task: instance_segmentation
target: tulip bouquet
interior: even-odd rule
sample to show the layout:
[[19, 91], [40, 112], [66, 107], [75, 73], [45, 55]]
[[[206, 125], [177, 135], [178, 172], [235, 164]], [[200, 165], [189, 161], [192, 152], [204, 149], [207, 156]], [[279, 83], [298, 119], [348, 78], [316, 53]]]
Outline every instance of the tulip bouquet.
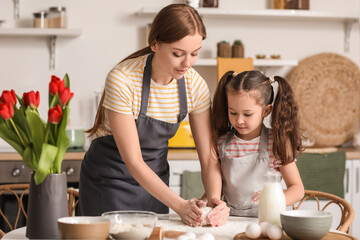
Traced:
[[[73, 96], [70, 90], [70, 82], [67, 73], [62, 80], [56, 76], [52, 76], [49, 86], [49, 103], [48, 118], [47, 122], [43, 121], [40, 116], [38, 110], [40, 102], [40, 93], [32, 91], [23, 93], [22, 99], [13, 91], [4, 90], [0, 98], [0, 137], [12, 146], [22, 157], [25, 164], [33, 170], [34, 176], [34, 180], [37, 185], [43, 182], [48, 174], [61, 173], [61, 166], [63, 158], [69, 145], [69, 140], [65, 133], [70, 111], [69, 104]], [[16, 106], [19, 101], [19, 107]]]

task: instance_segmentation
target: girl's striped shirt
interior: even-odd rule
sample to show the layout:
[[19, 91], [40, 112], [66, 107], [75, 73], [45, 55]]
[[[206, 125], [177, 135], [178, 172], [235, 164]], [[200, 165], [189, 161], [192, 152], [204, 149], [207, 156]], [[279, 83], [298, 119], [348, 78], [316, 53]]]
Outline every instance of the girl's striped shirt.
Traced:
[[[251, 140], [247, 141], [240, 138], [234, 134], [234, 135], [231, 139], [225, 150], [225, 155], [229, 158], [238, 158], [253, 154], [259, 154], [260, 150], [260, 136], [257, 137]], [[274, 158], [272, 151], [272, 146], [273, 140], [272, 136], [272, 132], [269, 128], [269, 134], [268, 149], [267, 147], [268, 154], [270, 161], [270, 168], [274, 170], [279, 171], [279, 169], [281, 161], [277, 159]], [[218, 143], [218, 149], [220, 154], [224, 154], [221, 152], [221, 146], [222, 144], [230, 133], [229, 131], [228, 133], [220, 137]]]
[[[124, 114], [133, 115], [136, 120], [140, 110], [144, 68], [146, 63], [147, 55], [136, 58], [127, 60], [118, 64], [108, 73], [105, 85], [105, 96], [103, 106], [108, 109]], [[150, 84], [150, 93], [146, 115], [159, 120], [175, 124], [180, 113], [180, 105], [178, 81], [174, 79], [167, 85], [161, 85], [152, 80]], [[209, 89], [204, 79], [191, 67], [184, 75], [187, 100], [188, 113], [200, 113], [210, 108], [210, 94]], [[107, 115], [105, 110], [105, 122], [99, 128], [95, 137], [110, 135], [111, 133]]]

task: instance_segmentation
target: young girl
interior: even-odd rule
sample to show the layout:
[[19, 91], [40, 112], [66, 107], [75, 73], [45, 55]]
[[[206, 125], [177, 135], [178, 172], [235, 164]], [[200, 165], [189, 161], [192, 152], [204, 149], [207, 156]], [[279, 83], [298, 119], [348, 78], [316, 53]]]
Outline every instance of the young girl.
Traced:
[[[287, 205], [292, 205], [303, 197], [304, 189], [298, 170], [294, 161], [298, 153], [302, 151], [301, 135], [299, 127], [298, 109], [291, 86], [282, 77], [276, 76], [274, 80], [257, 71], [246, 71], [239, 74], [229, 70], [221, 79], [217, 87], [214, 97], [211, 121], [213, 143], [221, 162], [221, 170], [223, 178], [222, 189], [225, 200], [230, 209], [230, 215], [247, 216], [257, 216], [257, 205], [265, 179], [265, 174], [269, 171], [280, 171], [287, 186], [285, 196]], [[270, 129], [265, 127], [262, 120], [272, 112]], [[278, 91], [273, 104], [274, 96], [273, 82], [278, 82]]]

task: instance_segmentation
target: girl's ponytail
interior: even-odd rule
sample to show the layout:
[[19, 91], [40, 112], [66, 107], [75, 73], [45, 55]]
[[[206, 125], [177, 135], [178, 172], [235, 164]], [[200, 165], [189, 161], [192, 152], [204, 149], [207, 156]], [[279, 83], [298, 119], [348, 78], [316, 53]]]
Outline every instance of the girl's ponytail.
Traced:
[[284, 78], [276, 76], [274, 81], [277, 81], [279, 86], [277, 95], [274, 103], [271, 122], [273, 135], [273, 153], [275, 158], [281, 160], [283, 166], [290, 163], [297, 157], [297, 152], [302, 152], [302, 143], [299, 120], [298, 117], [298, 108], [292, 88]]
[[217, 152], [217, 143], [220, 136], [221, 136], [230, 130], [228, 115], [227, 89], [228, 84], [234, 77], [234, 71], [228, 71], [223, 75], [218, 84], [214, 95], [213, 102], [211, 110], [211, 131], [213, 147]]

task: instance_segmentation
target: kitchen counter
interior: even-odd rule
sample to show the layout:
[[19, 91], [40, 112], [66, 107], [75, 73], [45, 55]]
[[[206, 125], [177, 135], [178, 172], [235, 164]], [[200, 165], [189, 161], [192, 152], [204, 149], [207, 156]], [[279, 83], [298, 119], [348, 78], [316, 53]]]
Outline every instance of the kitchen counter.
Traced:
[[[169, 149], [168, 156], [168, 160], [198, 160], [198, 155], [196, 149]], [[330, 152], [338, 150], [344, 150], [346, 153], [346, 160], [360, 159], [360, 150], [353, 148], [309, 148], [304, 151], [306, 152], [319, 153], [323, 153]], [[17, 153], [13, 152], [10, 153], [4, 152], [0, 154], [0, 161], [5, 160], [7, 161], [12, 160], [22, 160], [21, 156]], [[85, 152], [66, 152], [64, 159], [67, 160], [82, 160], [84, 156]]]
[[[168, 159], [171, 160], [196, 160], [199, 158], [195, 149], [170, 149], [168, 155]], [[21, 156], [18, 153], [14, 152], [3, 152], [1, 153], [0, 154], [0, 161], [2, 161], [7, 160], [5, 161], [14, 160], [22, 160]], [[84, 158], [85, 152], [67, 152], [65, 155], [64, 160], [81, 160]]]

